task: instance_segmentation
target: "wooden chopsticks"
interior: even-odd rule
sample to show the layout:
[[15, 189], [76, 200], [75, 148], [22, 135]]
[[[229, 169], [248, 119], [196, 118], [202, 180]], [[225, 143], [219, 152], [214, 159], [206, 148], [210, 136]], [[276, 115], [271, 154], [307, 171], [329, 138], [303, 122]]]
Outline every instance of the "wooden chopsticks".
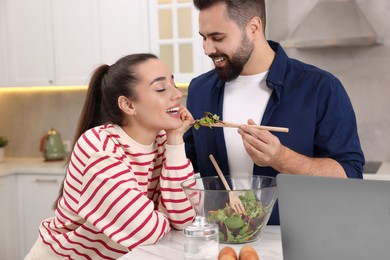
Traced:
[[[285, 132], [285, 133], [289, 132], [289, 128], [281, 127], [268, 126], [258, 125], [248, 125], [249, 127], [253, 127], [258, 129], [271, 131], [278, 132]], [[234, 123], [222, 121], [222, 122], [215, 123], [209, 124], [201, 124], [202, 126], [217, 127], [222, 127], [239, 128], [239, 127], [241, 124]]]

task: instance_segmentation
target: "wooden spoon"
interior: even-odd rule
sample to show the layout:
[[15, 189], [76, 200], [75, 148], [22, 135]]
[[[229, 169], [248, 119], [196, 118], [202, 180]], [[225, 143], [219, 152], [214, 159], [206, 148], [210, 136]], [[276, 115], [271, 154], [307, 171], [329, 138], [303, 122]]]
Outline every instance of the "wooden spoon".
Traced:
[[229, 191], [229, 197], [230, 205], [237, 213], [241, 214], [246, 215], [245, 209], [241, 201], [238, 197], [234, 191], [232, 191], [223, 174], [213, 155], [211, 154], [210, 153], [209, 157], [213, 164], [221, 180], [224, 185], [225, 189]]

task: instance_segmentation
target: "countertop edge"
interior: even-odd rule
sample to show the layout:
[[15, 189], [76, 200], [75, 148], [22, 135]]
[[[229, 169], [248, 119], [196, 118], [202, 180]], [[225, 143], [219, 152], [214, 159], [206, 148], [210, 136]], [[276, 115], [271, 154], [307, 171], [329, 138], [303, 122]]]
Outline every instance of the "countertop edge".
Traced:
[[66, 172], [66, 168], [67, 168], [65, 160], [59, 161], [53, 161], [47, 162], [42, 158], [12, 158], [7, 157], [4, 161], [0, 163], [0, 177], [16, 174], [31, 174], [54, 175], [64, 175]]
[[[14, 174], [27, 174], [60, 175], [64, 175], [67, 169], [66, 160], [58, 161], [46, 161], [41, 157], [6, 157], [4, 161], [0, 163], [0, 177], [6, 176]], [[380, 180], [385, 180], [390, 181], [390, 162], [383, 162], [376, 173], [369, 173], [363, 174], [363, 179]]]

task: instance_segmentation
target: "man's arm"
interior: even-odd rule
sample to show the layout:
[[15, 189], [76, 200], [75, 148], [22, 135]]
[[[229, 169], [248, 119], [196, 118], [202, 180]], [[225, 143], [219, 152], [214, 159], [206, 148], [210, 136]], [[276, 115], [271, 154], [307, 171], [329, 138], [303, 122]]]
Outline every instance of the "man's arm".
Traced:
[[[282, 145], [277, 137], [268, 131], [251, 128], [243, 124], [238, 131], [242, 136], [244, 146], [248, 154], [256, 165], [261, 166], [269, 166], [282, 173], [301, 174], [323, 176], [327, 176], [343, 178], [347, 178], [347, 175], [342, 166], [336, 160], [329, 158], [312, 158], [298, 153]], [[248, 124], [255, 124], [254, 120], [250, 120]]]

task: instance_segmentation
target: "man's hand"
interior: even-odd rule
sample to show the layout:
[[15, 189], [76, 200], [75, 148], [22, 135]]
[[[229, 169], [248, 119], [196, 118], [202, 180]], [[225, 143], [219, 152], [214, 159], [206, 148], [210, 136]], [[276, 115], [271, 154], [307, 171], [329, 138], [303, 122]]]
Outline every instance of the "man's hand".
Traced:
[[[241, 125], [238, 132], [242, 137], [244, 147], [251, 158], [256, 165], [261, 166], [267, 166], [274, 167], [281, 162], [281, 158], [285, 147], [281, 144], [279, 139], [269, 131], [257, 129], [246, 125]], [[251, 119], [248, 120], [248, 125], [255, 125], [256, 123]]]
[[[300, 174], [345, 178], [347, 177], [345, 171], [339, 163], [333, 159], [329, 158], [312, 158], [298, 153], [281, 144], [280, 139], [268, 131], [256, 129], [247, 125], [241, 125], [238, 131], [242, 138], [244, 146], [248, 154], [256, 165], [261, 166], [266, 166], [271, 167], [281, 173]], [[247, 121], [249, 125], [256, 123], [251, 119]]]

